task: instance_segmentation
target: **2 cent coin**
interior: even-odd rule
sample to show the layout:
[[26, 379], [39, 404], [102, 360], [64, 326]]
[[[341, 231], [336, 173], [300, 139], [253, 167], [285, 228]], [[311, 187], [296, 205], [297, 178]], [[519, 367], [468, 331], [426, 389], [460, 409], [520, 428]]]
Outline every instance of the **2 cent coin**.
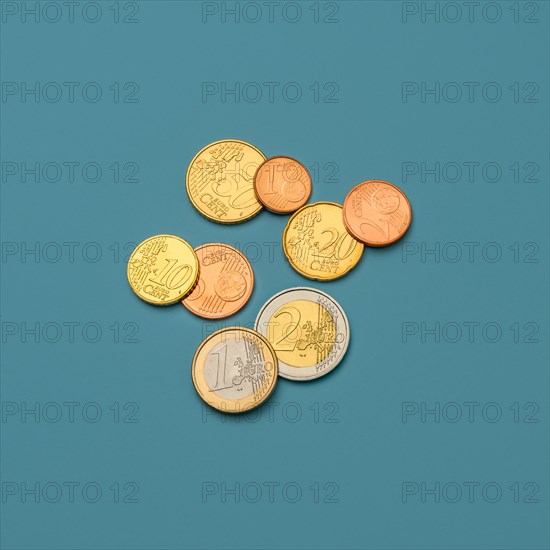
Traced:
[[343, 219], [345, 227], [352, 236], [366, 245], [377, 247], [382, 247], [392, 244], [404, 236], [410, 225], [412, 218], [412, 210], [409, 202], [403, 191], [391, 183], [380, 180], [370, 180], [357, 185], [348, 193], [343, 205]]

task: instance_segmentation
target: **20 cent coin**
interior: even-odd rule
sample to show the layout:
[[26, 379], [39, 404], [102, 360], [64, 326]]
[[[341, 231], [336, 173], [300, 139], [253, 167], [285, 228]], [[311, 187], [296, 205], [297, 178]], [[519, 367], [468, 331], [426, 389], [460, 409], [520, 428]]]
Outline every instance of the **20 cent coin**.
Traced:
[[291, 265], [302, 275], [309, 278], [319, 280], [329, 280], [339, 278], [351, 270], [358, 262], [361, 257], [364, 246], [349, 234], [342, 221], [342, 207], [336, 203], [328, 202], [319, 202], [306, 205], [293, 214], [289, 220], [283, 234], [283, 250]]

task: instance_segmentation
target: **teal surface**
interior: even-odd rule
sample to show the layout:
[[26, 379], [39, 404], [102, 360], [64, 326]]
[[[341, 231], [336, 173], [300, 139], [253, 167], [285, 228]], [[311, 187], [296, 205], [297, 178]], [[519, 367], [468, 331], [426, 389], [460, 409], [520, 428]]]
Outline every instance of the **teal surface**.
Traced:
[[[549, 167], [549, 4], [545, 2], [400, 2], [396, 1], [288, 2], [1, 2], [2, 408], [1, 424], [1, 549], [549, 549], [548, 315]], [[337, 282], [317, 283], [301, 278], [286, 262], [279, 242], [287, 219], [265, 212], [241, 226], [216, 225], [198, 215], [186, 196], [184, 181], [189, 160], [207, 143], [229, 137], [250, 141], [267, 154], [295, 156], [311, 170], [314, 180], [312, 199], [342, 202], [351, 186], [368, 179], [385, 179], [403, 188], [414, 207], [413, 223], [404, 240], [386, 249], [366, 249], [358, 268]], [[268, 404], [249, 416], [224, 418], [204, 408], [191, 383], [192, 354], [205, 335], [222, 325], [251, 324], [264, 301], [280, 290], [299, 285], [317, 287], [333, 296], [346, 309], [352, 332], [347, 358], [329, 375], [312, 383], [280, 382]], [[157, 233], [176, 233], [194, 245], [219, 240], [238, 247], [252, 260], [257, 284], [247, 308], [222, 323], [206, 323], [179, 306], [158, 309], [136, 299], [126, 280], [126, 261], [133, 244]]]

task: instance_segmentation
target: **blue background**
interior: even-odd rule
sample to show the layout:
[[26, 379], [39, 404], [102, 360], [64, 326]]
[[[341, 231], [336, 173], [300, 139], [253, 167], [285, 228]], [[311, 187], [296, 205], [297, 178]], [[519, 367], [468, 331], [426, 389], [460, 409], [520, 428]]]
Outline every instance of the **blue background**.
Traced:
[[[122, 15], [137, 6], [136, 23], [113, 23], [112, 2], [101, 2], [103, 17], [96, 23], [85, 22], [76, 7], [75, 22], [37, 23], [10, 15], [2, 25], [2, 82], [99, 82], [104, 95], [96, 104], [64, 96], [57, 103], [16, 95], [2, 98], [2, 162], [97, 162], [103, 168], [101, 181], [89, 184], [78, 171], [74, 182], [21, 181], [20, 174], [2, 180], [2, 242], [17, 253], [2, 258], [2, 318], [4, 330], [19, 330], [2, 344], [2, 487], [68, 482], [97, 483], [103, 490], [97, 503], [63, 494], [58, 503], [6, 495], [1, 508], [1, 546], [6, 549], [179, 548], [548, 548], [548, 116], [548, 2], [536, 2], [538, 24], [522, 22], [533, 7], [519, 6], [521, 22], [515, 23], [511, 2], [501, 2], [501, 20], [490, 24], [481, 15], [451, 23], [413, 15], [403, 23], [401, 1], [346, 1], [337, 3], [336, 23], [314, 23], [314, 2], [301, 2], [302, 17], [291, 24], [276, 10], [273, 24], [265, 12], [259, 23], [222, 21], [220, 11], [203, 22], [201, 1], [119, 3]], [[158, 233], [176, 233], [194, 245], [217, 240], [240, 246], [252, 258], [257, 284], [248, 306], [224, 324], [252, 323], [264, 300], [287, 286], [317, 286], [294, 272], [283, 257], [279, 239], [287, 219], [266, 212], [239, 226], [216, 225], [200, 217], [186, 197], [184, 179], [189, 161], [200, 148], [215, 140], [232, 137], [252, 142], [267, 155], [291, 155], [307, 165], [336, 163], [335, 183], [321, 167], [311, 199], [342, 202], [349, 188], [363, 180], [381, 178], [401, 186], [410, 198], [415, 220], [404, 241], [386, 249], [367, 249], [358, 267], [343, 279], [318, 286], [342, 303], [351, 324], [352, 342], [345, 360], [329, 377], [303, 384], [282, 380], [260, 417], [222, 419], [205, 410], [191, 383], [190, 366], [195, 348], [212, 327], [179, 306], [158, 309], [138, 300], [127, 285], [125, 261], [132, 244]], [[402, 162], [498, 162], [503, 176], [491, 184], [478, 173], [473, 181], [435, 182], [431, 176], [402, 178]], [[492, 424], [477, 414], [473, 422], [402, 416], [403, 403], [467, 402], [498, 403], [503, 419]], [[233, 83], [298, 82], [304, 94], [293, 104], [277, 93], [273, 102], [202, 96], [202, 82]], [[453, 343], [417, 335], [402, 339], [402, 323], [463, 323], [499, 323], [503, 338], [492, 344], [480, 335]], [[499, 483], [503, 498], [492, 504], [479, 495], [453, 503], [418, 494], [402, 501], [402, 483], [459, 483]], [[402, 96], [402, 82], [480, 82], [473, 102]], [[58, 421], [8, 414], [9, 409], [79, 402], [73, 423], [65, 411]], [[77, 322], [75, 337], [21, 337], [22, 327]], [[403, 251], [458, 242], [464, 254], [458, 262], [428, 257]], [[109, 165], [137, 162], [137, 183], [114, 183]], [[112, 83], [138, 83], [137, 103], [113, 102]], [[537, 82], [536, 103], [513, 102], [512, 83]], [[221, 494], [222, 485], [256, 483], [265, 489], [255, 504], [253, 485], [247, 498]], [[537, 503], [514, 503], [510, 485], [538, 484]], [[513, 182], [512, 162], [537, 164], [537, 182]], [[536, 423], [514, 422], [509, 405], [537, 403]], [[313, 101], [313, 83], [337, 82], [336, 102]], [[537, 342], [514, 342], [510, 325], [538, 325]], [[133, 503], [113, 502], [113, 482], [140, 487]], [[503, 97], [492, 104], [479, 93], [487, 81], [500, 84]], [[83, 324], [93, 322], [102, 328], [102, 338], [92, 344], [80, 335]], [[131, 404], [133, 423], [113, 420], [113, 403]], [[78, 412], [90, 401], [102, 409], [102, 419], [91, 423]], [[293, 481], [303, 490], [298, 503], [285, 500], [280, 488]], [[486, 261], [480, 250], [491, 241], [503, 249], [499, 262]], [[535, 263], [525, 263], [524, 243], [536, 243]], [[480, 242], [472, 263], [462, 242]], [[39, 242], [39, 256], [21, 256], [20, 250]], [[62, 256], [48, 262], [41, 253], [46, 248], [53, 257], [58, 246]], [[72, 262], [64, 242], [79, 243]], [[203, 499], [205, 481], [220, 492]], [[330, 491], [322, 487], [339, 488], [333, 502], [322, 502]], [[513, 261], [512, 243], [520, 243], [521, 261]], [[272, 503], [265, 482], [278, 483]], [[321, 484], [321, 502], [314, 502], [314, 483]], [[119, 322], [121, 342], [115, 342], [113, 323]], [[334, 8], [320, 3], [321, 19]], [[122, 342], [136, 326], [135, 342]]]

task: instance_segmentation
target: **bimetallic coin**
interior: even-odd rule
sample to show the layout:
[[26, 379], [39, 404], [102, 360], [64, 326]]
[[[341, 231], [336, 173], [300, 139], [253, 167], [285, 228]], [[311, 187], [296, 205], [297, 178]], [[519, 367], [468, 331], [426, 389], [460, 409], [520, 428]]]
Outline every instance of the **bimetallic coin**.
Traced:
[[194, 249], [199, 259], [200, 275], [198, 283], [194, 290], [181, 303], [194, 314], [209, 319], [218, 319], [230, 316], [238, 311], [246, 304], [250, 297], [254, 286], [254, 277], [252, 268], [246, 256], [231, 246], [221, 243], [213, 243], [200, 246]]
[[268, 159], [258, 168], [254, 180], [254, 187], [258, 200], [270, 211], [281, 214], [293, 212], [307, 203], [311, 194], [312, 186], [311, 178], [306, 168], [300, 162], [288, 157], [281, 156]]
[[171, 235], [157, 235], [147, 239], [137, 246], [129, 258], [127, 269], [128, 280], [132, 289], [141, 299], [156, 305], [165, 305], [181, 301], [196, 285], [199, 275], [199, 265], [197, 256], [191, 246], [181, 238]]
[[329, 280], [338, 278], [344, 275], [356, 265], [361, 257], [364, 246], [349, 234], [342, 221], [342, 207], [336, 203], [326, 202], [319, 202], [306, 205], [291, 216], [283, 233], [283, 250], [291, 265], [301, 274], [309, 278], [319, 280]]
[[266, 400], [275, 388], [278, 372], [278, 360], [273, 348], [266, 338], [254, 330], [242, 327], [232, 327], [219, 330], [211, 335], [202, 342], [195, 353], [192, 366], [192, 376], [194, 385], [201, 398], [209, 405], [223, 412], [230, 413], [238, 413], [245, 412], [258, 406]]
[[375, 247], [381, 247], [389, 245], [403, 237], [410, 225], [412, 217], [412, 210], [409, 202], [402, 190], [390, 183], [380, 180], [370, 180], [355, 186], [348, 194], [344, 202], [343, 211], [343, 220], [346, 228], [352, 236], [365, 244]]
[[288, 289], [277, 294], [267, 301], [261, 309], [256, 319], [255, 328], [271, 342], [279, 360], [279, 375], [285, 378], [300, 381], [312, 380], [328, 373], [338, 365], [346, 352], [350, 337], [349, 323], [341, 306], [330, 296], [320, 291], [304, 287]]
[[186, 177], [186, 184], [187, 192], [192, 203], [199, 212], [210, 220], [222, 223], [238, 223], [251, 218], [260, 212], [262, 207], [254, 192], [253, 178], [259, 165], [267, 158], [256, 148], [250, 144], [237, 140], [222, 140], [211, 144], [202, 149], [192, 160], [189, 166]]

